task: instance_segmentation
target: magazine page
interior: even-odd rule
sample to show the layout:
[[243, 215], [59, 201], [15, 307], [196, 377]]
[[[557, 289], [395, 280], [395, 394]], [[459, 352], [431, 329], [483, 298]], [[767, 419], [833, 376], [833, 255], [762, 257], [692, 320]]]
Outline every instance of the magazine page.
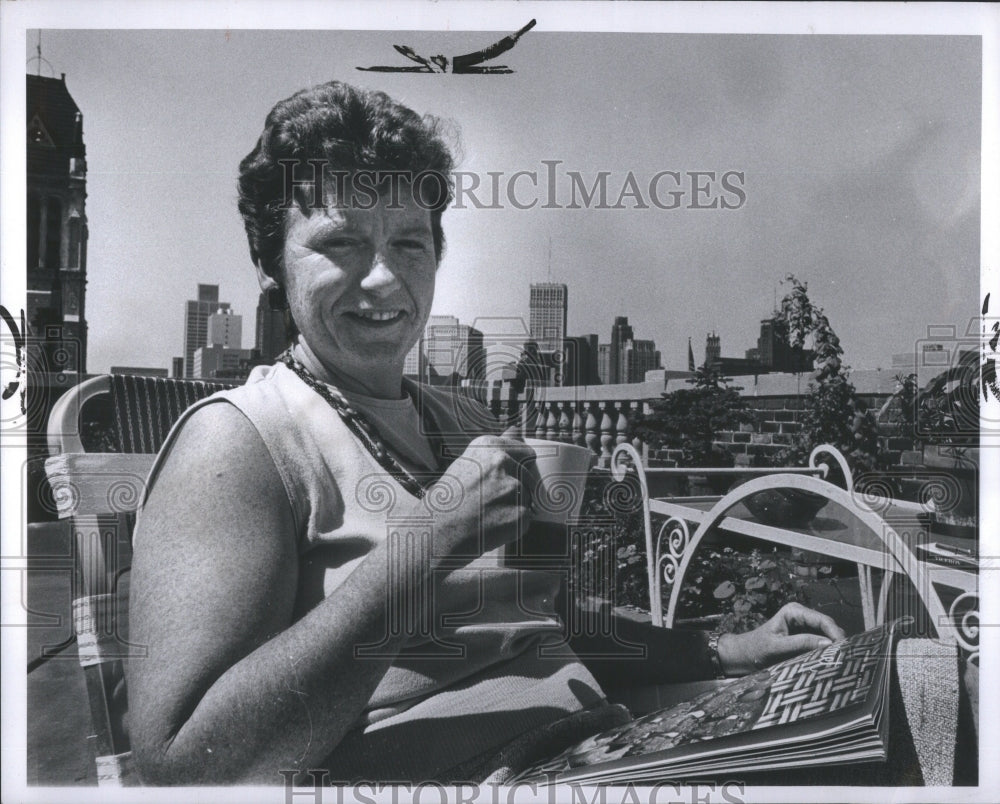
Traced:
[[[656, 767], [663, 776], [676, 772], [676, 766], [710, 756], [724, 759], [752, 749], [761, 749], [835, 735], [823, 753], [824, 760], [835, 761], [839, 746], [836, 736], [860, 721], [870, 724], [888, 688], [886, 678], [895, 624], [886, 624], [731, 682], [719, 690], [711, 690], [678, 705], [638, 718], [630, 723], [589, 738], [556, 757], [525, 772], [520, 779], [556, 774], [578, 775], [573, 771], [586, 768], [586, 774], [607, 773]], [[884, 751], [868, 758], [883, 758]]]

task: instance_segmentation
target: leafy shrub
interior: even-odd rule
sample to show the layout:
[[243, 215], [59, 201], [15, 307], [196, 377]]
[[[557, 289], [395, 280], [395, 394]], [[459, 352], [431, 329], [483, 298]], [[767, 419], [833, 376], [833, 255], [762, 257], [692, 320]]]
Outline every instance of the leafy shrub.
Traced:
[[758, 548], [742, 549], [727, 546], [717, 549], [706, 546], [697, 551], [687, 571], [684, 586], [681, 591], [676, 615], [677, 619], [721, 616], [719, 628], [726, 632], [743, 633], [759, 626], [772, 616], [787, 602], [808, 603], [804, 582], [796, 575], [792, 559], [774, 548], [764, 551]]
[[979, 355], [971, 350], [961, 355], [958, 363], [935, 376], [921, 389], [918, 385], [917, 374], [896, 375], [898, 388], [882, 410], [887, 410], [894, 400], [899, 399], [893, 422], [898, 436], [912, 439], [916, 444], [973, 445], [978, 441], [979, 423], [979, 393], [980, 378]]
[[[638, 483], [631, 477], [617, 484], [607, 476], [594, 474], [588, 483], [583, 509], [584, 526], [578, 529], [579, 538], [572, 541], [574, 552], [569, 582], [571, 593], [583, 597], [600, 597], [615, 606], [632, 606], [645, 610], [649, 609], [649, 594], [646, 551]], [[795, 573], [792, 558], [776, 549], [726, 547], [718, 548], [703, 545], [696, 553], [687, 572], [679, 600], [677, 619], [720, 616], [722, 630], [738, 632], [750, 630], [768, 619], [787, 601], [807, 602], [804, 583]], [[669, 596], [670, 588], [664, 587], [664, 594]]]
[[733, 455], [713, 443], [722, 430], [738, 430], [741, 424], [754, 424], [758, 417], [739, 394], [740, 388], [728, 385], [728, 378], [723, 377], [715, 366], [703, 365], [688, 382], [693, 388], [681, 388], [663, 395], [663, 399], [652, 403], [650, 413], [636, 416], [631, 425], [631, 436], [637, 436], [654, 448], [666, 447], [682, 450], [681, 465], [692, 467], [726, 467], [734, 465]]

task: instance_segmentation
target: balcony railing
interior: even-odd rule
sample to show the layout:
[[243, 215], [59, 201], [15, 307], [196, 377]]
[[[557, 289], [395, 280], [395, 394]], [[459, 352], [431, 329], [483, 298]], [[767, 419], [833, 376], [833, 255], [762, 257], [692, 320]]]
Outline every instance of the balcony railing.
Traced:
[[589, 447], [598, 457], [598, 466], [608, 466], [615, 447], [627, 441], [646, 459], [645, 444], [638, 438], [628, 439], [628, 430], [636, 415], [649, 412], [649, 404], [661, 398], [664, 384], [655, 382], [617, 385], [531, 388], [516, 396], [510, 392], [500, 400], [493, 399], [494, 409], [502, 420], [519, 422], [522, 435]]

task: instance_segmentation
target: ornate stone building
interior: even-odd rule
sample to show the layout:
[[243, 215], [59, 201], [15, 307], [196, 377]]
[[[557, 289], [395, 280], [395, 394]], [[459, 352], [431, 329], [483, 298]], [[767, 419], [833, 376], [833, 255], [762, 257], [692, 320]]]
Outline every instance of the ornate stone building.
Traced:
[[59, 79], [27, 74], [27, 289], [28, 371], [80, 376], [86, 372], [87, 352], [87, 328], [85, 298], [87, 262], [86, 155], [83, 137], [83, 117], [67, 88], [64, 74]]

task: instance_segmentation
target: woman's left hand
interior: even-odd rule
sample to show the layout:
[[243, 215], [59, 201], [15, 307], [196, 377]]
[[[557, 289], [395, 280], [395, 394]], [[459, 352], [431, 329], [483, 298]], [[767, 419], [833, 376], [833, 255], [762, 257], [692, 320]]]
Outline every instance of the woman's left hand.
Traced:
[[740, 634], [723, 634], [718, 641], [719, 658], [724, 673], [728, 676], [744, 675], [767, 667], [774, 663], [820, 647], [824, 647], [834, 641], [845, 638], [846, 634], [832, 618], [797, 603], [789, 603], [784, 606], [768, 621], [751, 632]]

